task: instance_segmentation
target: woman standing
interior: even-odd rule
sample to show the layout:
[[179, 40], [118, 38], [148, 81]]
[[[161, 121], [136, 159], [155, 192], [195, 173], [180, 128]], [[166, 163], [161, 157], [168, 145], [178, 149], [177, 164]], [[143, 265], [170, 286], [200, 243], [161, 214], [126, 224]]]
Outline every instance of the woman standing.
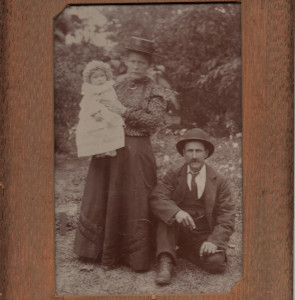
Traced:
[[146, 74], [151, 64], [154, 53], [153, 42], [145, 39], [133, 37], [130, 44], [127, 48], [128, 54], [127, 62], [128, 70], [127, 76], [120, 78], [115, 87], [118, 98], [126, 108], [123, 117], [125, 121], [125, 147], [118, 150], [115, 157], [92, 158], [89, 169], [82, 201], [79, 222], [76, 234], [74, 249], [79, 256], [96, 259], [101, 259], [101, 263], [109, 269], [122, 263], [128, 265], [135, 271], [144, 271], [149, 269], [151, 249], [151, 232], [153, 225], [151, 221], [148, 203], [148, 197], [151, 191], [156, 184], [156, 165], [150, 142], [150, 135], [154, 133], [161, 124], [166, 108], [166, 102], [163, 91]]

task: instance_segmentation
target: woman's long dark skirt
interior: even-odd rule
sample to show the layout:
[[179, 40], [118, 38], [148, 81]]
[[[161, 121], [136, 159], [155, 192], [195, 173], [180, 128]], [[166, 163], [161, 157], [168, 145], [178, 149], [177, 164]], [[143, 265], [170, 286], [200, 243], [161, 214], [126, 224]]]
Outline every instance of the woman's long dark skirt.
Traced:
[[113, 266], [121, 263], [129, 265], [135, 271], [149, 270], [151, 250], [151, 234], [153, 225], [151, 220], [148, 203], [148, 197], [151, 191], [156, 184], [156, 165], [149, 137], [130, 137], [126, 136], [125, 147], [117, 151], [117, 157], [92, 158], [87, 176], [84, 194], [82, 200], [80, 215], [74, 247], [75, 253], [80, 256], [94, 259], [101, 258], [102, 265]]

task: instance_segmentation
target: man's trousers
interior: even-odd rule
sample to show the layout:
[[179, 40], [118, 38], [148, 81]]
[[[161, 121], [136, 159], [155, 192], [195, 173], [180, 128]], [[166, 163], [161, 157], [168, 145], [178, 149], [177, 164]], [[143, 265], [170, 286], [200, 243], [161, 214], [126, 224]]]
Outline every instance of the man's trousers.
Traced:
[[176, 264], [176, 246], [178, 246], [180, 251], [184, 257], [211, 273], [221, 273], [225, 270], [226, 264], [226, 256], [224, 250], [220, 249], [214, 254], [200, 256], [200, 249], [202, 245], [207, 239], [210, 233], [209, 228], [207, 225], [207, 220], [204, 218], [196, 223], [196, 229], [192, 230], [186, 229], [175, 221], [172, 225], [168, 225], [161, 221], [159, 221], [157, 231], [157, 258], [162, 253], [169, 253], [173, 258]]

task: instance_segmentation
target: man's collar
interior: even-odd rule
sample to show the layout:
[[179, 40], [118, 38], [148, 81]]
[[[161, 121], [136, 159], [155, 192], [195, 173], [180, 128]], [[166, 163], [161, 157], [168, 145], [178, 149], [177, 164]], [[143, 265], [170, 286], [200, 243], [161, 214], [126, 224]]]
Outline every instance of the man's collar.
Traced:
[[[200, 176], [201, 175], [205, 174], [203, 173], [206, 172], [206, 165], [205, 162], [199, 172]], [[187, 165], [187, 174], [192, 173], [196, 173], [194, 172], [193, 172], [188, 164]]]

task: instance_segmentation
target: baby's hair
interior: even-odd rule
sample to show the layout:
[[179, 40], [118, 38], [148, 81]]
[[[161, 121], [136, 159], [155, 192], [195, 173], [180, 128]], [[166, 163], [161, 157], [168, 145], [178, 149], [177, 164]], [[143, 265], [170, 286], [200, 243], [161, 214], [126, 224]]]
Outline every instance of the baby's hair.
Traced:
[[90, 78], [94, 72], [98, 70], [102, 70], [104, 72], [107, 79], [107, 81], [111, 80], [113, 76], [112, 75], [111, 69], [109, 65], [108, 64], [101, 61], [97, 61], [96, 60], [89, 62], [86, 66], [83, 72], [83, 81], [89, 83], [90, 83]]

